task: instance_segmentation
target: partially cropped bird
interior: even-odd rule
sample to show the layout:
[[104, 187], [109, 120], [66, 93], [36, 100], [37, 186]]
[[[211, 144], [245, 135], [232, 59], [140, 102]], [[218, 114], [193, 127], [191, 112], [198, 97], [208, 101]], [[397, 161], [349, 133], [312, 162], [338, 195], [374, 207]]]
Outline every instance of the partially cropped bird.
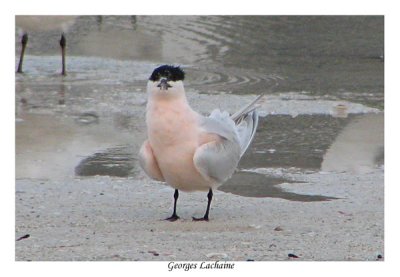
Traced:
[[62, 62], [62, 67], [61, 74], [66, 76], [66, 64], [65, 60], [66, 44], [66, 38], [64, 34], [69, 27], [75, 22], [77, 16], [22, 16], [16, 15], [16, 25], [20, 32], [24, 33], [21, 38], [21, 48], [20, 59], [18, 64], [17, 73], [23, 73], [23, 62], [25, 51], [28, 41], [28, 33], [36, 31], [43, 31], [58, 30], [62, 31], [61, 37], [59, 43], [61, 48]]
[[258, 123], [258, 115], [256, 109], [261, 99], [262, 95], [232, 115], [217, 109], [212, 111], [208, 117], [202, 115], [193, 110], [189, 105], [186, 97], [183, 82], [185, 73], [179, 66], [163, 65], [154, 70], [149, 79], [147, 85], [148, 99], [146, 113], [147, 133], [148, 137], [141, 147], [139, 154], [140, 165], [148, 176], [153, 179], [164, 182], [175, 189], [173, 214], [165, 220], [174, 221], [179, 219], [176, 210], [179, 191], [208, 191], [208, 202], [206, 212], [202, 218], [192, 218], [196, 221], [208, 221], [211, 201], [213, 196], [213, 191], [221, 185], [232, 176], [241, 158], [252, 141], [255, 135]]

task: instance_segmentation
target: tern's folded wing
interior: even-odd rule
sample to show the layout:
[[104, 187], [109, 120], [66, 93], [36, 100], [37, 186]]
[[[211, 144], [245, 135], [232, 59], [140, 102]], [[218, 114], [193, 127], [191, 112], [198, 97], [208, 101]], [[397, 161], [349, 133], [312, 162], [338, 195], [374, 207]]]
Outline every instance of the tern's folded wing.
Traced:
[[240, 159], [240, 146], [238, 143], [222, 138], [222, 141], [214, 141], [201, 145], [196, 151], [193, 158], [194, 164], [196, 168], [203, 177], [207, 180], [213, 181], [218, 184], [221, 184], [225, 181], [232, 176], [237, 166]]
[[196, 151], [193, 158], [194, 164], [196, 168], [205, 179], [221, 184], [227, 179], [231, 177], [235, 170], [240, 159], [241, 151], [238, 135], [234, 121], [229, 116], [227, 113], [222, 113], [218, 110], [214, 110], [210, 116], [202, 118], [201, 127], [204, 132], [218, 135], [220, 139], [206, 143], [200, 146]]

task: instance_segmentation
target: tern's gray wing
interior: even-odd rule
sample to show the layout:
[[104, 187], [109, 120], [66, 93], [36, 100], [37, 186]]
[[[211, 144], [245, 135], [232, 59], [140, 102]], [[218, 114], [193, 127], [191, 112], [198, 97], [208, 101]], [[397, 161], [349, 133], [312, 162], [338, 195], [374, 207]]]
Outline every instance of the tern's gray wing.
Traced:
[[227, 113], [222, 113], [218, 110], [214, 110], [210, 117], [203, 117], [201, 120], [201, 127], [206, 132], [215, 134], [220, 137], [220, 141], [213, 141], [200, 146], [196, 151], [193, 158], [194, 164], [197, 169], [204, 178], [217, 184], [221, 184], [233, 175], [240, 159], [241, 150], [238, 135], [234, 121], [229, 116]]
[[210, 142], [199, 147], [195, 153], [194, 158], [194, 164], [203, 177], [216, 181], [218, 183], [222, 183], [232, 176], [238, 164], [241, 157], [246, 151], [253, 139], [258, 125], [257, 103], [261, 100], [262, 96], [258, 96], [254, 101], [247, 105], [231, 116], [226, 112], [221, 112], [218, 110], [214, 110], [209, 117], [202, 117], [200, 124], [205, 132], [217, 134], [221, 137], [221, 141], [217, 142]]

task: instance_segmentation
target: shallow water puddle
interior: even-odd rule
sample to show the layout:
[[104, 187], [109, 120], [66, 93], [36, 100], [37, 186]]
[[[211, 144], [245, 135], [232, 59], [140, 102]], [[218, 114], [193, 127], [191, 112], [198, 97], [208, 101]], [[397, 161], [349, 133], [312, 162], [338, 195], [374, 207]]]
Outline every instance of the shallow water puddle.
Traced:
[[[94, 153], [101, 152], [101, 149], [106, 149], [130, 142], [132, 134], [119, 126], [114, 125], [108, 120], [90, 113], [84, 113], [69, 117], [56, 115], [36, 114], [28, 114], [20, 113], [16, 121], [16, 178], [37, 178], [62, 179], [75, 176], [75, 167]], [[119, 124], [117, 120], [112, 123]]]
[[[383, 107], [383, 49], [384, 20], [382, 16], [313, 16], [137, 16], [79, 16], [66, 33], [67, 41], [67, 78], [72, 77], [74, 72], [87, 74], [91, 79], [127, 82], [137, 85], [139, 80], [145, 80], [153, 67], [161, 63], [175, 63], [187, 66], [187, 84], [203, 92], [209, 93], [230, 92], [237, 94], [252, 94], [297, 91], [308, 91], [321, 96], [329, 95], [332, 99], [344, 99], [377, 107]], [[46, 72], [59, 75], [61, 62], [59, 55], [59, 30], [30, 32], [26, 54], [35, 56], [54, 55], [53, 59], [38, 62], [27, 58], [24, 65], [26, 74]], [[133, 61], [155, 62], [149, 68], [133, 66], [125, 69], [125, 64]], [[21, 33], [16, 27], [15, 38], [15, 55], [19, 58]], [[86, 66], [89, 57], [104, 57], [96, 68]], [[104, 67], [108, 68], [106, 76], [101, 72]], [[115, 62], [105, 61], [110, 58], [119, 61]]]
[[346, 118], [335, 118], [328, 114], [300, 115], [293, 117], [286, 115], [278, 115], [268, 116], [260, 120], [259, 127], [251, 147], [242, 158], [239, 167], [244, 168], [288, 168], [292, 167], [317, 171], [321, 168], [325, 171], [335, 170], [340, 171], [357, 170], [359, 164], [367, 169], [383, 163], [383, 149], [384, 142], [383, 137], [384, 117], [383, 113], [371, 114], [351, 114]]
[[306, 195], [288, 192], [276, 186], [283, 183], [299, 183], [299, 181], [292, 180], [279, 177], [267, 176], [267, 175], [250, 172], [238, 172], [227, 182], [218, 189], [222, 191], [248, 197], [263, 197], [280, 198], [293, 201], [311, 202], [314, 201], [323, 201], [332, 200], [338, 198], [320, 195]]
[[126, 177], [134, 175], [134, 164], [136, 155], [132, 152], [132, 147], [126, 146], [119, 146], [121, 147], [109, 148], [102, 152], [96, 153], [82, 160], [75, 168], [75, 174], [78, 176], [97, 176], [95, 175], [103, 176]]

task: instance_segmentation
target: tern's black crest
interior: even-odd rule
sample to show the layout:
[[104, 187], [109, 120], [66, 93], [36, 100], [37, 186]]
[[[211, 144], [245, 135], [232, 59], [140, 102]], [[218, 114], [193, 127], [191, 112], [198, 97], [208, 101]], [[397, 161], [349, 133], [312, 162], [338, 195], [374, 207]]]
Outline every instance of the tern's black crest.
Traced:
[[183, 81], [184, 79], [184, 71], [178, 66], [166, 65], [162, 65], [154, 70], [149, 79], [149, 80], [153, 81], [157, 81], [164, 77], [172, 81]]

